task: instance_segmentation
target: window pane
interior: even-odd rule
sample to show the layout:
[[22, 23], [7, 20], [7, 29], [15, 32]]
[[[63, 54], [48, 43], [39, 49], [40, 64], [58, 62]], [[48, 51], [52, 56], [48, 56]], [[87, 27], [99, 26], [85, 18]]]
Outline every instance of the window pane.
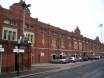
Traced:
[[30, 42], [30, 35], [28, 35], [28, 39]]
[[28, 24], [25, 24], [24, 28], [28, 28]]
[[33, 26], [29, 26], [29, 29], [34, 30], [34, 27]]
[[17, 26], [17, 22], [15, 21], [11, 21], [11, 25], [13, 25]]
[[31, 35], [31, 42], [33, 42], [33, 35]]
[[10, 20], [8, 19], [4, 19], [4, 22], [2, 23], [10, 24]]
[[12, 40], [15, 40], [16, 38], [16, 32], [13, 32], [13, 35]]
[[8, 30], [4, 30], [4, 39], [6, 39], [7, 31]]
[[12, 33], [13, 32], [9, 31], [8, 36], [8, 40], [11, 40]]
[[42, 32], [42, 28], [39, 28], [39, 32]]

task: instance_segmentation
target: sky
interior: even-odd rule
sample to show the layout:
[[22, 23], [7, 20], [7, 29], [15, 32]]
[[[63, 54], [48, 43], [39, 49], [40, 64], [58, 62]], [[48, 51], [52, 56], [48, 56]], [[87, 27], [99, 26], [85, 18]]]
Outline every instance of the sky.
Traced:
[[[31, 13], [31, 17], [36, 18], [38, 18], [38, 20], [47, 24], [49, 24], [53, 26], [58, 27], [65, 30], [70, 31], [70, 32], [75, 30], [77, 26], [77, 24], [80, 30], [82, 36], [83, 35], [85, 37], [89, 38], [93, 40], [98, 36], [101, 42], [104, 43], [104, 26], [100, 27], [101, 28], [97, 27], [101, 24], [104, 25], [104, 0], [25, 0], [26, 4], [31, 4], [31, 7], [29, 7]], [[9, 5], [10, 7], [13, 3], [17, 3], [21, 0], [9, 0], [11, 1], [5, 0], [0, 0], [0, 5], [4, 8], [9, 9]]]

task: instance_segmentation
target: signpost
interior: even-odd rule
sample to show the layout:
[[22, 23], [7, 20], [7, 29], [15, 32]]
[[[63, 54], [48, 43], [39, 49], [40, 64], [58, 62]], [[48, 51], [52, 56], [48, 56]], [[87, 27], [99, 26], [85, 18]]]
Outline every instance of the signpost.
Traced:
[[3, 49], [1, 43], [0, 45], [0, 74], [1, 72], [2, 61], [2, 52], [4, 52], [4, 47]]
[[4, 47], [3, 49], [1, 43], [0, 45], [0, 52], [4, 52]]
[[19, 53], [24, 53], [24, 49], [20, 49], [20, 39], [18, 39], [18, 46], [15, 46], [15, 50], [14, 48], [13, 51], [15, 54], [17, 51], [17, 75], [19, 75]]

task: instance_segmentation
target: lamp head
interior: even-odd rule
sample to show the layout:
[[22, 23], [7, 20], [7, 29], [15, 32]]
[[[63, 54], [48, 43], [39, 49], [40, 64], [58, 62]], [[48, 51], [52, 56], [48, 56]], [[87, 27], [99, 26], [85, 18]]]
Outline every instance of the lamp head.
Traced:
[[26, 5], [29, 7], [32, 5], [30, 4]]
[[24, 8], [27, 8], [31, 6], [31, 4], [26, 5], [28, 4], [24, 3], [26, 2], [24, 1], [21, 6]]
[[27, 8], [31, 6], [31, 4], [28, 4], [28, 6], [27, 4], [25, 8]]

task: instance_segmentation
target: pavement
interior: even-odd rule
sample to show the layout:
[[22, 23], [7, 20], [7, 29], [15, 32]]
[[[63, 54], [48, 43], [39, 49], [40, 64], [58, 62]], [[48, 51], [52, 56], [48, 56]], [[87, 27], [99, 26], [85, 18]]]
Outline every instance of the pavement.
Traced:
[[23, 78], [28, 77], [34, 75], [44, 74], [44, 73], [58, 71], [67, 69], [77, 67], [82, 65], [91, 63], [97, 61], [97, 60], [92, 61], [88, 60], [90, 61], [78, 62], [74, 63], [62, 64], [54, 64], [46, 63], [32, 64], [31, 69], [32, 70], [29, 70], [19, 71], [19, 75], [17, 75], [17, 72], [5, 73], [0, 74], [0, 78]]

